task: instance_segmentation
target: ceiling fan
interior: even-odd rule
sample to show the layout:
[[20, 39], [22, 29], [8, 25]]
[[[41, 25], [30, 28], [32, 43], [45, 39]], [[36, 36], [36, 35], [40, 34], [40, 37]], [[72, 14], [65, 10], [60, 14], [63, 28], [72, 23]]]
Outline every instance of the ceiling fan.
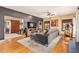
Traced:
[[55, 14], [56, 13], [52, 13], [49, 11], [45, 12], [42, 13], [46, 13], [46, 16], [54, 16]]
[[55, 14], [48, 11], [47, 14], [47, 16], [54, 16]]

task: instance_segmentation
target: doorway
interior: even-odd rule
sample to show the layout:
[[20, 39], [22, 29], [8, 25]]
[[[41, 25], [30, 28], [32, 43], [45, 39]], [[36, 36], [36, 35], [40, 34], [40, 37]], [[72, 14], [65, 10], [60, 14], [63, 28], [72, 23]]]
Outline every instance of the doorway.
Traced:
[[11, 33], [19, 33], [20, 29], [20, 21], [18, 20], [11, 20]]
[[73, 36], [73, 23], [72, 19], [65, 19], [67, 20], [62, 20], [62, 30], [66, 36], [71, 37]]

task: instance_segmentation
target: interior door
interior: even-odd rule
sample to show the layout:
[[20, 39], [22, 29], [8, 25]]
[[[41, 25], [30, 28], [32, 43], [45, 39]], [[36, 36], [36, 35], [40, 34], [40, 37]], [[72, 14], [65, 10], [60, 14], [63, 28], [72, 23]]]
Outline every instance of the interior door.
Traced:
[[11, 20], [11, 33], [19, 33], [20, 27], [19, 29], [20, 25], [20, 22], [17, 20]]

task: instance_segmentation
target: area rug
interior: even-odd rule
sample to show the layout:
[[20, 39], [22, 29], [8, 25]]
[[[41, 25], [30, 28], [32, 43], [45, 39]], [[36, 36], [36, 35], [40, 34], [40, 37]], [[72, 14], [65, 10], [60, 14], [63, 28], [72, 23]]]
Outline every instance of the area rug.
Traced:
[[27, 47], [33, 51], [33, 52], [38, 53], [46, 53], [51, 51], [51, 49], [53, 49], [56, 45], [60, 39], [62, 37], [60, 36], [56, 37], [58, 38], [53, 39], [51, 43], [47, 45], [49, 46], [47, 47], [34, 41], [30, 39], [30, 37], [22, 39], [23, 40], [18, 40], [18, 42], [26, 47]]

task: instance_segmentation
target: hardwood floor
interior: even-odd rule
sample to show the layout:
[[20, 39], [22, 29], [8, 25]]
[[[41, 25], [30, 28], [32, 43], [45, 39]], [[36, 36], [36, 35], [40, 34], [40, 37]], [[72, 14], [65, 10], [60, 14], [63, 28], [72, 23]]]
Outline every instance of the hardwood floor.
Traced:
[[[19, 38], [15, 38], [8, 40], [5, 41], [0, 43], [0, 52], [5, 52], [5, 53], [9, 52], [10, 53], [26, 53], [27, 52], [28, 53], [33, 52], [31, 50], [17, 42], [18, 39], [20, 40], [21, 39], [25, 37], [19, 37]], [[17, 40], [16, 41], [16, 39], [17, 39]]]
[[70, 37], [62, 36], [62, 37], [55, 47], [55, 48], [51, 50], [51, 52], [58, 53], [67, 53], [68, 51], [68, 43], [70, 39]]
[[[0, 42], [0, 52], [4, 53], [8, 53], [6, 52], [11, 53], [31, 53], [32, 51], [28, 48], [24, 46], [17, 42], [17, 40], [23, 39], [25, 37], [17, 37], [19, 38], [15, 38], [8, 40], [3, 41], [5, 42]], [[66, 41], [70, 40], [66, 37], [62, 37], [58, 43], [57, 44], [55, 48], [51, 50], [51, 52], [58, 53], [66, 53], [67, 51], [68, 46], [66, 42]]]

